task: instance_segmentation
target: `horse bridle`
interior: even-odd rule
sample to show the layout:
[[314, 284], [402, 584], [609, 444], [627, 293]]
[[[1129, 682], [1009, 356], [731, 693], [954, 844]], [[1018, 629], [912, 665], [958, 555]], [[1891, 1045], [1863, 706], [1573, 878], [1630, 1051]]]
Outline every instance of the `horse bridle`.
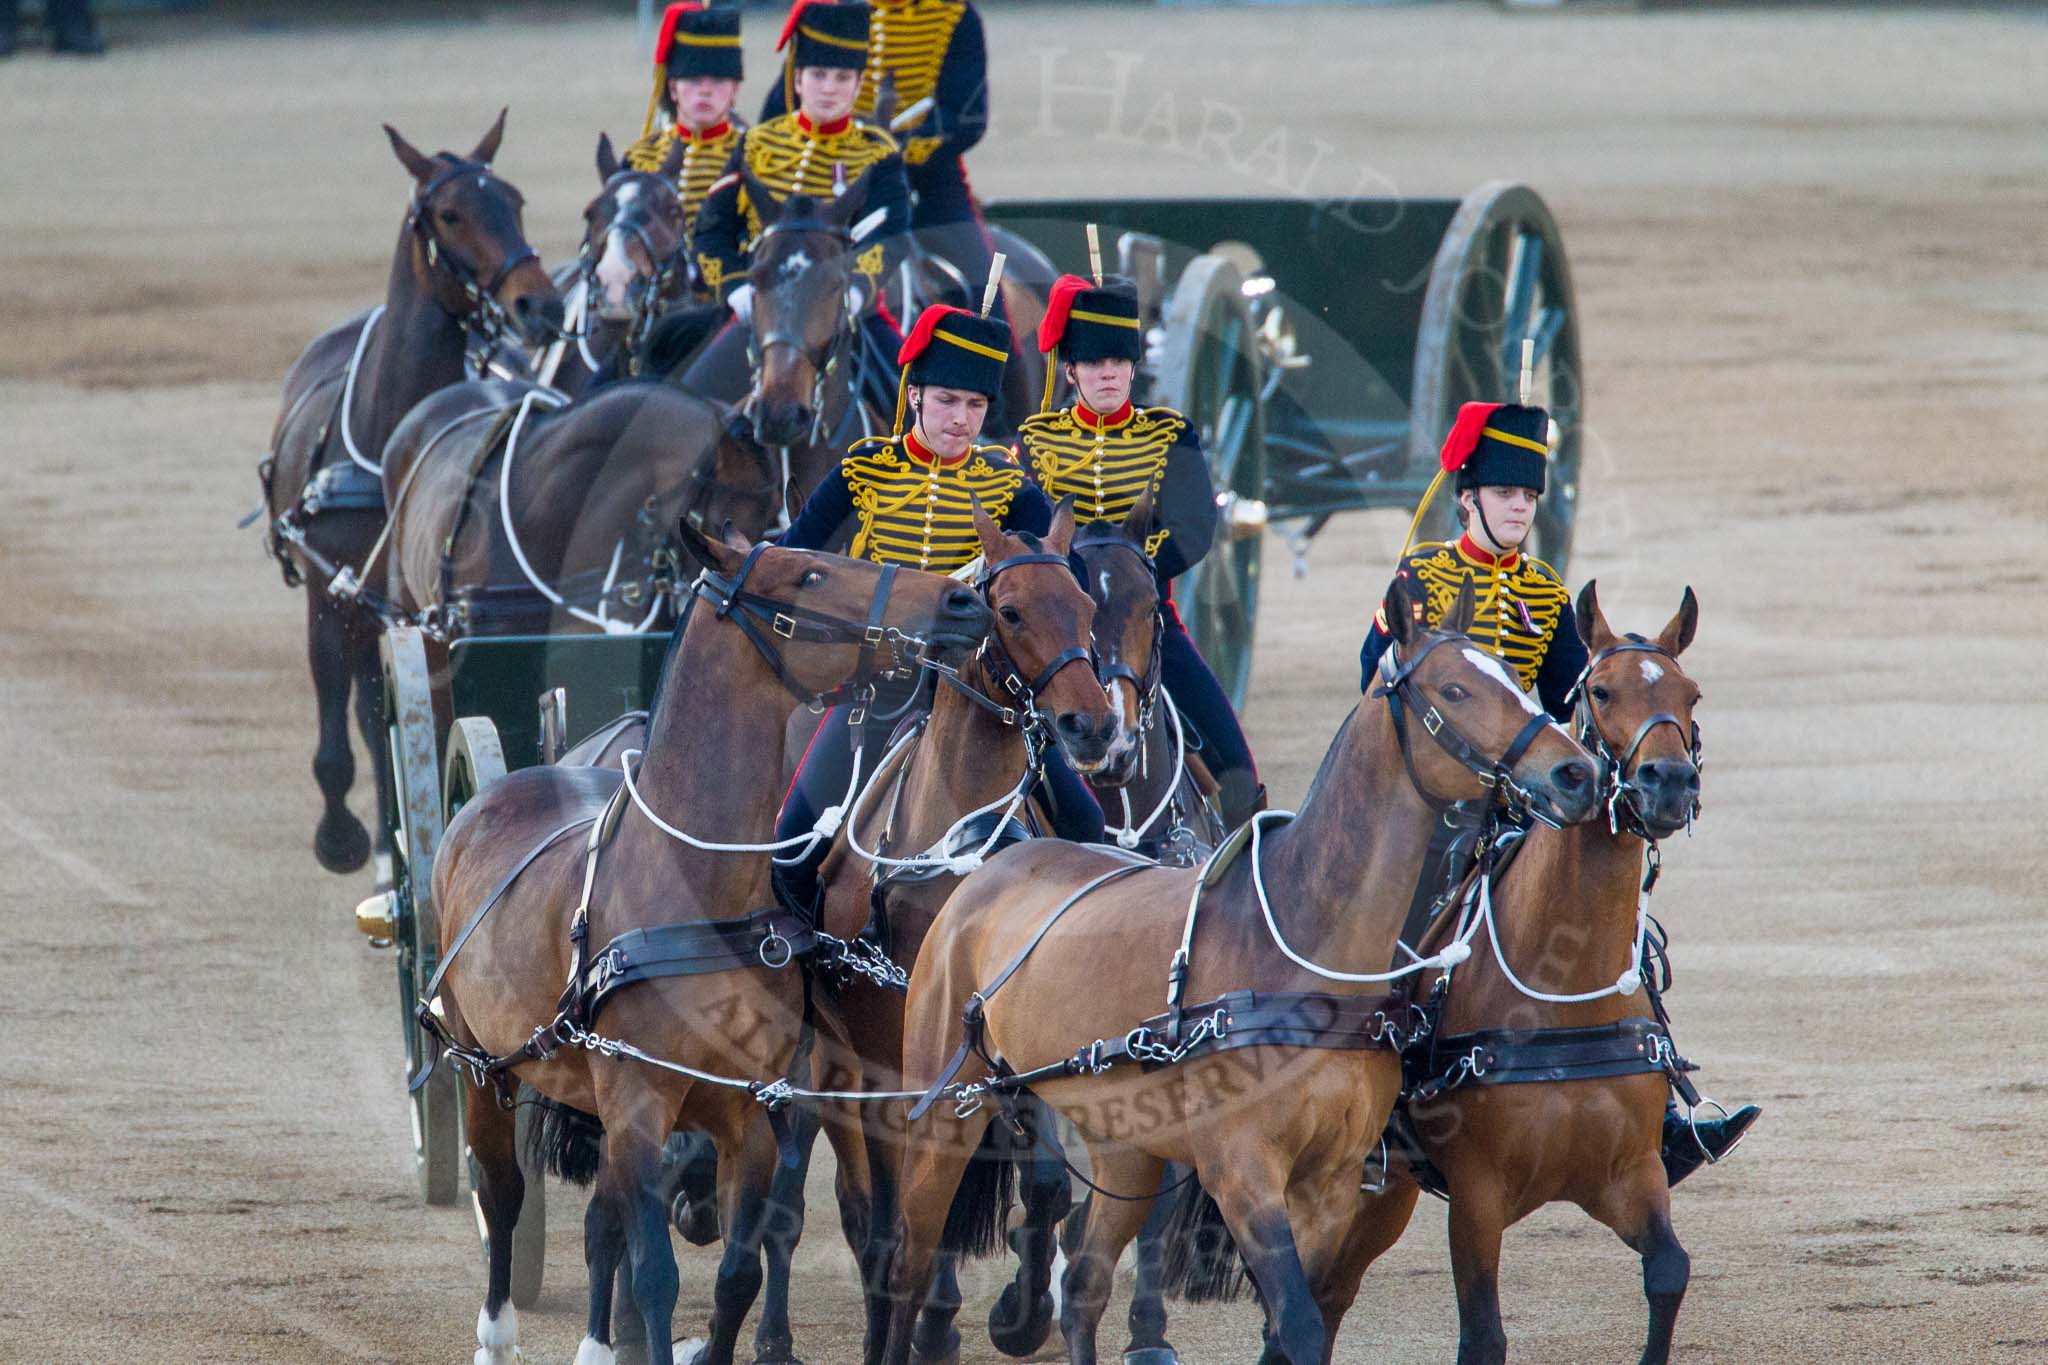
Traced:
[[[901, 676], [926, 654], [929, 641], [884, 623], [898, 565], [882, 565], [865, 621], [856, 621], [748, 591], [744, 583], [770, 542], [754, 544], [733, 576], [727, 576], [706, 568], [690, 586], [691, 599], [678, 630], [686, 629], [688, 613], [700, 599], [712, 603], [717, 618], [737, 625], [783, 686], [797, 700], [817, 708], [850, 699], [864, 706], [875, 679]], [[792, 679], [776, 641], [826, 644], [855, 643], [861, 652], [848, 682], [822, 693], [807, 692]], [[886, 647], [890, 655], [887, 665], [877, 669], [877, 659]]]
[[1528, 815], [1554, 828], [1562, 826], [1539, 799], [1514, 781], [1512, 771], [1539, 734], [1555, 722], [1549, 714], [1540, 710], [1529, 719], [1498, 758], [1489, 758], [1424, 696], [1412, 678], [1416, 670], [1435, 648], [1462, 637], [1437, 633], [1404, 663], [1391, 645], [1381, 660], [1382, 682], [1370, 695], [1387, 699], [1406, 773], [1417, 794], [1433, 809], [1444, 813], [1460, 803], [1436, 796], [1428, 790], [1414, 764], [1406, 716], [1411, 707], [1427, 732], [1447, 755]]
[[[763, 336], [749, 336], [747, 354], [756, 378], [741, 409], [752, 422], [760, 400], [760, 366], [768, 350], [780, 346], [794, 351], [813, 366], [815, 376], [812, 397], [813, 424], [810, 442], [817, 444], [825, 439], [824, 387], [839, 362], [838, 349], [842, 334], [852, 334], [852, 323], [842, 288], [837, 293], [838, 312], [822, 350], [815, 354], [802, 336], [784, 329], [773, 329]], [[827, 236], [844, 244], [850, 256], [854, 238], [848, 228], [820, 220], [806, 219], [772, 223], [751, 243], [750, 254], [758, 254], [763, 244], [779, 233], [802, 233]]]
[[459, 160], [418, 187], [409, 206], [406, 226], [418, 237], [430, 268], [441, 270], [462, 292], [470, 307], [466, 320], [477, 344], [472, 357], [479, 372], [495, 351], [506, 326], [506, 315], [495, 294], [517, 268], [539, 259], [537, 250], [522, 240], [520, 250], [511, 253], [487, 282], [480, 283], [475, 269], [444, 245], [431, 225], [430, 200], [442, 187], [465, 175], [476, 173], [479, 183], [496, 178], [489, 164]]
[[[1632, 635], [1600, 650], [1590, 658], [1566, 696], [1577, 716], [1578, 741], [1600, 761], [1600, 801], [1606, 809], [1611, 833], [1625, 830], [1655, 845], [1657, 838], [1646, 826], [1631, 783], [1632, 773], [1641, 746], [1652, 731], [1667, 724], [1679, 730], [1695, 772], [1703, 766], [1703, 748], [1696, 720], [1689, 727], [1672, 712], [1656, 712], [1640, 723], [1623, 753], [1616, 755], [1598, 725], [1589, 684], [1593, 670], [1610, 658], [1623, 653], [1647, 653], [1667, 659], [1676, 667], [1676, 657], [1659, 645]], [[1700, 810], [1699, 797], [1695, 795], [1686, 815], [1688, 829]], [[1628, 810], [1625, 821], [1621, 813], [1624, 804]]]
[[[675, 248], [664, 256], [656, 252], [642, 223], [631, 222], [620, 223], [616, 214], [605, 225], [605, 233], [615, 230], [626, 232], [643, 248], [651, 273], [638, 277], [629, 306], [632, 317], [620, 347], [630, 369], [637, 368], [639, 348], [652, 326], [659, 301], [669, 298], [680, 275], [687, 273], [689, 238], [687, 228], [679, 234]], [[586, 300], [593, 296], [597, 263], [588, 233], [579, 252], [578, 277], [584, 287]], [[611, 195], [615, 187], [628, 178], [640, 178], [669, 189], [671, 183], [656, 173], [622, 169], [607, 179], [597, 199], [603, 200]], [[583, 337], [588, 337], [592, 312], [586, 309]]]
[[[1129, 681], [1136, 695], [1139, 709], [1138, 731], [1141, 737], [1149, 730], [1154, 716], [1154, 700], [1163, 665], [1163, 638], [1165, 630], [1165, 602], [1157, 600], [1152, 611], [1153, 627], [1151, 649], [1144, 673], [1140, 674], [1118, 655], [1112, 655], [1107, 661], [1095, 660], [1097, 679], [1106, 690], [1117, 679]], [[1140, 546], [1123, 539], [1108, 539], [1085, 542], [1076, 549], [1080, 552], [1096, 548], [1122, 549], [1137, 557], [1148, 578], [1154, 575], [1153, 562]]]

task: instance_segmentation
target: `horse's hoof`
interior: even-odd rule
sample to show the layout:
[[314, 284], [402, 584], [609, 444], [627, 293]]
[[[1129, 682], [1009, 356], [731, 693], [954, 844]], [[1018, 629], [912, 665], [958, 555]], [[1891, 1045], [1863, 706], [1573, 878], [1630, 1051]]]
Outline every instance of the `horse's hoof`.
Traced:
[[1025, 1358], [1037, 1352], [1049, 1337], [1055, 1311], [1050, 1293], [1039, 1295], [1033, 1312], [1027, 1319], [1017, 1309], [1018, 1291], [1013, 1281], [1004, 1287], [995, 1306], [990, 1311], [988, 1322], [989, 1338], [996, 1349], [1013, 1358]]
[[708, 1355], [708, 1339], [694, 1337], [673, 1343], [673, 1355], [675, 1360], [683, 1365], [701, 1365]]
[[710, 1245], [720, 1240], [717, 1208], [710, 1201], [692, 1202], [686, 1193], [678, 1193], [670, 1205], [671, 1221], [676, 1230], [689, 1244], [702, 1247]]
[[1179, 1365], [1179, 1358], [1173, 1348], [1169, 1346], [1131, 1348], [1124, 1352], [1122, 1358], [1124, 1365]]
[[912, 1365], [959, 1365], [962, 1342], [961, 1334], [956, 1329], [949, 1329], [945, 1345], [938, 1354], [926, 1354], [921, 1345], [914, 1342], [911, 1354]]
[[316, 828], [314, 846], [315, 857], [325, 870], [337, 874], [349, 874], [358, 871], [367, 863], [371, 853], [371, 838], [365, 826], [345, 811], [339, 818], [323, 818]]

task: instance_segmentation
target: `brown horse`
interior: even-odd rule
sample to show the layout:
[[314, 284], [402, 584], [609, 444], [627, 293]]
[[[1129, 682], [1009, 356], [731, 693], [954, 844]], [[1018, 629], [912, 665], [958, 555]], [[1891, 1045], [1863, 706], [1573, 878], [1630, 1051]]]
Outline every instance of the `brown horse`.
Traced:
[[[686, 546], [707, 566], [663, 672], [644, 754], [621, 770], [550, 765], [521, 770], [487, 789], [452, 821], [434, 863], [435, 893], [445, 910], [437, 1028], [466, 1050], [473, 1073], [516, 1080], [603, 1127], [585, 1241], [590, 1271], [589, 1332], [579, 1362], [610, 1361], [612, 1276], [625, 1250], [654, 1365], [669, 1365], [677, 1273], [655, 1180], [665, 1139], [680, 1126], [707, 1131], [719, 1151], [724, 1252], [705, 1363], [725, 1365], [759, 1284], [759, 1226], [778, 1147], [767, 1108], [796, 1048], [808, 994], [802, 973], [788, 968], [807, 932], [771, 905], [769, 844], [749, 843], [772, 829], [781, 792], [772, 761], [791, 694], [812, 699], [932, 654], [960, 658], [986, 635], [990, 614], [973, 589], [944, 578], [818, 554], [702, 538], [685, 529]], [[510, 1362], [518, 1334], [509, 1298], [512, 1231], [523, 1197], [511, 1112], [476, 1094], [464, 1108], [489, 1238], [489, 1288], [479, 1323], [479, 1361]], [[573, 1123], [555, 1145], [558, 1172], [581, 1165]], [[677, 945], [685, 974], [665, 974], [658, 942]], [[564, 980], [579, 983], [561, 1009]]]
[[1152, 500], [1148, 492], [1120, 524], [1101, 520], [1081, 529], [1074, 548], [1085, 565], [1087, 586], [1099, 605], [1094, 645], [1098, 674], [1117, 706], [1124, 734], [1117, 758], [1089, 781], [1107, 817], [1108, 836], [1118, 844], [1174, 866], [1191, 866], [1207, 857], [1226, 834], [1201, 782], [1200, 758], [1190, 752], [1182, 723], [1160, 681], [1164, 607], [1144, 544], [1152, 529]]
[[756, 451], [726, 434], [724, 408], [664, 384], [613, 384], [571, 404], [530, 383], [488, 380], [456, 385], [430, 396], [404, 418], [385, 449], [384, 476], [390, 513], [385, 594], [394, 610], [451, 634], [648, 629], [668, 601], [678, 519], [759, 534], [775, 519], [777, 492]]
[[682, 161], [683, 143], [675, 143], [663, 164], [652, 171], [635, 171], [620, 164], [608, 135], [600, 135], [596, 155], [601, 192], [584, 208], [584, 235], [576, 263], [556, 271], [570, 314], [563, 336], [538, 354], [533, 368], [540, 381], [572, 396], [583, 394], [602, 367], [621, 377], [640, 373], [643, 346], [656, 322], [672, 313], [692, 319], [692, 325], [671, 328], [667, 345], [689, 353], [716, 328], [724, 312], [714, 305], [690, 306], [689, 228], [675, 178]]
[[[927, 719], [877, 767], [821, 868], [822, 924], [835, 938], [873, 940], [896, 965], [914, 963], [927, 928], [966, 868], [1000, 840], [1025, 837], [1037, 751], [1055, 743], [1076, 771], [1089, 774], [1110, 761], [1118, 735], [1116, 712], [1090, 667], [1089, 642], [1098, 607], [1075, 581], [1066, 557], [1075, 532], [1071, 502], [1061, 501], [1045, 540], [1008, 535], [977, 508], [975, 522], [985, 566], [980, 583], [996, 618], [988, 644], [937, 691]], [[838, 1158], [841, 1213], [869, 1290], [869, 1358], [880, 1351], [888, 1304], [881, 1290], [896, 1227], [894, 1188], [901, 1157], [901, 1107], [856, 1103], [824, 1108], [821, 1118]], [[903, 1002], [900, 989], [857, 977], [822, 1000], [813, 1063], [823, 1089], [872, 1092], [902, 1088]], [[935, 1294], [922, 1339], [943, 1346], [960, 1299], [950, 1281]]]
[[[932, 928], [910, 979], [904, 1074], [937, 1079], [913, 1115], [901, 1186], [903, 1241], [891, 1271], [890, 1365], [911, 1360], [913, 1318], [944, 1230], [974, 1221], [947, 1217], [964, 1170], [1014, 1086], [1027, 1085], [1085, 1135], [1097, 1184], [1130, 1197], [1098, 1200], [1065, 1278], [1064, 1326], [1070, 1361], [1096, 1361], [1095, 1333], [1118, 1255], [1147, 1215], [1167, 1161], [1198, 1171], [1270, 1311], [1267, 1357], [1291, 1365], [1319, 1365], [1350, 1302], [1334, 1271], [1364, 1159], [1375, 1147], [1401, 1084], [1390, 998], [1364, 995], [1368, 967], [1387, 962], [1434, 823], [1445, 803], [1510, 794], [1546, 820], [1576, 822], [1595, 810], [1592, 760], [1524, 695], [1497, 662], [1462, 636], [1474, 606], [1469, 584], [1436, 632], [1422, 629], [1406, 580], [1397, 580], [1386, 605], [1397, 638], [1380, 687], [1342, 725], [1298, 817], [1265, 835], [1266, 814], [1244, 828], [1251, 848], [1200, 871], [1129, 865], [1103, 851], [1034, 840], [1001, 854], [961, 884]], [[919, 1113], [947, 1092], [951, 1101], [919, 1123]], [[1162, 995], [1169, 1013], [1146, 1019]]]
[[[1667, 1091], [1663, 1052], [1625, 1075], [1588, 1057], [1584, 1078], [1510, 1084], [1512, 1056], [1503, 1046], [1475, 1077], [1449, 1054], [1513, 1041], [1497, 1031], [1594, 1029], [1593, 1039], [1652, 1017], [1643, 993], [1619, 993], [1617, 975], [1642, 976], [1640, 939], [1646, 850], [1690, 824], [1700, 791], [1692, 717], [1700, 692], [1676, 661], [1695, 636], [1698, 606], [1689, 588], [1676, 615], [1653, 641], [1612, 632], [1589, 581], [1577, 601], [1577, 623], [1593, 659], [1579, 689], [1579, 737], [1601, 759], [1601, 786], [1612, 818], [1559, 830], [1535, 828], [1491, 888], [1492, 923], [1477, 926], [1470, 961], [1454, 968], [1438, 1002], [1436, 1055], [1455, 1080], [1432, 1074], [1406, 1108], [1422, 1150], [1448, 1190], [1450, 1245], [1459, 1311], [1461, 1365], [1506, 1360], [1497, 1279], [1502, 1231], [1548, 1202], [1575, 1202], [1641, 1256], [1649, 1316], [1644, 1365], [1668, 1360], [1675, 1318], [1689, 1279], [1689, 1258], [1673, 1233], [1660, 1141]], [[1419, 1191], [1398, 1165], [1387, 1189], [1366, 1201], [1344, 1263], [1353, 1281], [1402, 1233]], [[1456, 905], [1430, 927], [1421, 951], [1437, 952], [1460, 928]], [[1439, 973], [1417, 978], [1416, 998], [1430, 994]]]
[[347, 730], [350, 692], [383, 800], [390, 781], [378, 705], [377, 619], [328, 591], [336, 574], [359, 567], [385, 522], [376, 461], [393, 429], [420, 398], [464, 379], [465, 359], [495, 349], [507, 328], [529, 344], [541, 341], [561, 323], [561, 303], [522, 230], [520, 193], [491, 171], [504, 128], [504, 112], [467, 156], [422, 154], [387, 124], [385, 129], [397, 157], [416, 184], [396, 246], [384, 305], [322, 334], [296, 359], [285, 380], [283, 409], [261, 470], [272, 549], [290, 585], [306, 581], [308, 656], [318, 701], [319, 741], [312, 767], [326, 804], [313, 840], [317, 859], [332, 872], [361, 868], [371, 852], [371, 837], [346, 806], [355, 771]]

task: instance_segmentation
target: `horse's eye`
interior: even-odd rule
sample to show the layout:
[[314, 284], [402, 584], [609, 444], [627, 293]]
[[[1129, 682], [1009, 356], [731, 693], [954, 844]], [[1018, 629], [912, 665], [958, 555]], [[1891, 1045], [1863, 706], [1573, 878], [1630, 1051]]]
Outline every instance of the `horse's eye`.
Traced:
[[1469, 698], [1469, 692], [1459, 684], [1453, 683], [1446, 683], [1440, 689], [1440, 694], [1447, 700], [1454, 702], [1460, 702]]
[[441, 222], [445, 225], [453, 226], [460, 222], [460, 215], [453, 210], [441, 209], [438, 216]]
[[1588, 689], [1589, 696], [1595, 703], [1604, 704], [1611, 699], [1611, 695], [1606, 687], [1595, 685]]
[[824, 570], [817, 568], [810, 568], [799, 579], [798, 587], [808, 588], [817, 586], [825, 581], [826, 575]]
[[1002, 620], [1007, 624], [1014, 626], [1023, 624], [1021, 614], [1012, 606], [1004, 605], [999, 610], [999, 614]]

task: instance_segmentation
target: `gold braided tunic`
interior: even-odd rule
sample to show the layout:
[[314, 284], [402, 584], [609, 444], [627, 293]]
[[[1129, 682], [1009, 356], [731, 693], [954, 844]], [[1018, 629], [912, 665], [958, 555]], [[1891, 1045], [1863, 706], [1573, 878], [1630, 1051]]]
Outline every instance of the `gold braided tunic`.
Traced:
[[722, 298], [743, 282], [752, 246], [764, 227], [762, 206], [751, 202], [739, 172], [742, 168], [779, 204], [797, 193], [829, 202], [840, 174], [847, 185], [868, 176], [865, 210], [885, 210], [885, 222], [865, 240], [872, 243], [857, 255], [855, 269], [864, 279], [868, 300], [879, 297], [879, 283], [890, 267], [897, 241], [909, 225], [910, 205], [898, 144], [888, 133], [849, 118], [818, 126], [800, 111], [768, 120], [742, 134], [731, 154], [725, 174], [710, 185], [695, 224], [693, 246], [702, 278]]
[[660, 129], [630, 146], [624, 153], [623, 164], [634, 171], [658, 172], [679, 139], [683, 143], [683, 161], [676, 178], [685, 223], [693, 226], [711, 188], [725, 170], [743, 131], [728, 119], [698, 135], [677, 127]]
[[1171, 580], [1204, 558], [1213, 540], [1217, 518], [1213, 488], [1197, 434], [1183, 415], [1168, 407], [1135, 408], [1127, 403], [1120, 412], [1101, 418], [1080, 404], [1028, 417], [1019, 428], [1018, 449], [1027, 471], [1052, 500], [1073, 496], [1077, 522], [1122, 521], [1147, 492], [1153, 497], [1154, 528], [1145, 541], [1145, 552], [1154, 558], [1163, 594]]

